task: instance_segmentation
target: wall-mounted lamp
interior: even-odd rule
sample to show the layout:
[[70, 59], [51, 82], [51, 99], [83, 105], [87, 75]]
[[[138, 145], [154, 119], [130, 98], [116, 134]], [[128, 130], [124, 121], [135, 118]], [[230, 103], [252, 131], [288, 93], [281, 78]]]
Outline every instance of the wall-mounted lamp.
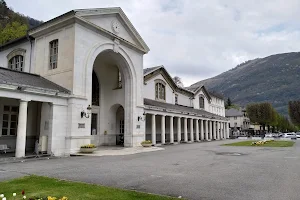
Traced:
[[144, 111], [143, 116], [142, 118], [142, 116], [138, 116], [138, 121], [145, 121], [145, 119], [146, 113]]
[[87, 110], [87, 112], [83, 111], [85, 110], [81, 111], [81, 118], [85, 117], [88, 118], [89, 118], [89, 117], [91, 113], [92, 108], [90, 107], [92, 106], [88, 105]]

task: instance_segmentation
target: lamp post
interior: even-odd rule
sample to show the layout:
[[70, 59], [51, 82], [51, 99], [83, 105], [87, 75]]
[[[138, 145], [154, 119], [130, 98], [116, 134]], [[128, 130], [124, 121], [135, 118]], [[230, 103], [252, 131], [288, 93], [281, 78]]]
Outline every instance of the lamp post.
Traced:
[[81, 118], [86, 117], [84, 118], [89, 118], [89, 117], [91, 113], [92, 108], [90, 107], [92, 106], [88, 105], [87, 110], [87, 112], [83, 111], [85, 110], [81, 111]]

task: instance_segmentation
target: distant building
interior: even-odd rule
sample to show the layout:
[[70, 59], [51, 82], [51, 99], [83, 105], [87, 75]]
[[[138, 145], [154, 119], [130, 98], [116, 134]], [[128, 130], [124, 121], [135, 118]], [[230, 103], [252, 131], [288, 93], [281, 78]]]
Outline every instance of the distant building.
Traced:
[[243, 134], [243, 133], [248, 131], [251, 129], [253, 129], [252, 125], [250, 124], [250, 120], [247, 115], [246, 110], [241, 108], [238, 109], [234, 108], [230, 108], [232, 109], [227, 109], [225, 112], [225, 116], [230, 119], [229, 125], [230, 129], [230, 133], [235, 136], [237, 136]]

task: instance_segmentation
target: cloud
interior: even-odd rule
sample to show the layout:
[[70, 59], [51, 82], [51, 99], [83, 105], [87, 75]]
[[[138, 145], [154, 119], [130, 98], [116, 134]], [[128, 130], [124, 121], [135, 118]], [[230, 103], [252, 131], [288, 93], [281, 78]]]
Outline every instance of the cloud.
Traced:
[[48, 20], [73, 9], [81, 8], [108, 7], [117, 6], [122, 8], [146, 42], [150, 48], [150, 52], [144, 58], [144, 67], [150, 67], [163, 64], [173, 76], [180, 76], [185, 85], [191, 84], [192, 82], [211, 77], [234, 67], [241, 62], [259, 57], [264, 57], [273, 54], [300, 50], [300, 26], [299, 22], [300, 12], [300, 0], [267, 0], [263, 1], [257, 0], [250, 1], [230, 0], [225, 1], [217, 0], [128, 0], [89, 0], [85, 1], [79, 0], [55, 0], [49, 1], [29, 0], [25, 1], [11, 0], [7, 4], [15, 9], [14, 10], [37, 19]]

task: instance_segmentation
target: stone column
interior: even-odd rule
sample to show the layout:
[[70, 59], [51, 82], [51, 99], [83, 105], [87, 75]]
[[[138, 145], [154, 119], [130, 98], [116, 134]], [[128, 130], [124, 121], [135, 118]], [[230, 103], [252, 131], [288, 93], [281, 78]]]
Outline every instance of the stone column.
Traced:
[[193, 118], [190, 118], [190, 141], [193, 142], [194, 142], [194, 138], [193, 127]]
[[177, 142], [180, 143], [181, 139], [181, 119], [179, 116], [177, 119]]
[[225, 130], [225, 122], [222, 122], [222, 138], [225, 139], [226, 139]]
[[216, 140], [217, 139], [216, 132], [216, 122], [215, 121], [211, 122], [213, 123], [213, 139]]
[[25, 157], [26, 139], [27, 118], [27, 115], [28, 101], [21, 100], [20, 102], [19, 111], [18, 122], [17, 133], [16, 144], [16, 148], [15, 157], [19, 158], [24, 157]]
[[222, 122], [220, 122], [220, 140], [223, 139], [222, 134]]
[[161, 117], [161, 143], [164, 144], [165, 144], [165, 117], [163, 114]]
[[208, 140], [208, 120], [205, 120], [205, 140], [209, 141]]
[[226, 126], [227, 138], [231, 137], [230, 136], [229, 131], [229, 122], [226, 122]]
[[152, 121], [151, 119], [152, 125], [152, 145], [156, 145], [156, 118], [154, 114], [152, 114]]
[[196, 122], [195, 126], [196, 125], [195, 127], [196, 131], [196, 138], [195, 139], [198, 143], [199, 139], [199, 123], [198, 119], [195, 120]]
[[174, 142], [174, 137], [173, 122], [173, 116], [170, 116], [170, 143], [173, 144]]
[[203, 123], [204, 125], [203, 120], [204, 119], [200, 119], [200, 127], [201, 125], [200, 130], [200, 139], [203, 140], [204, 140], [204, 130]]
[[188, 136], [187, 133], [188, 135], [187, 130], [187, 118], [184, 118], [184, 142], [188, 142]]
[[213, 132], [212, 126], [212, 122], [210, 119], [209, 124], [209, 139], [212, 140], [213, 139], [212, 136], [212, 130]]
[[218, 141], [220, 139], [219, 135], [220, 137], [219, 132], [219, 122], [216, 121], [216, 137]]

